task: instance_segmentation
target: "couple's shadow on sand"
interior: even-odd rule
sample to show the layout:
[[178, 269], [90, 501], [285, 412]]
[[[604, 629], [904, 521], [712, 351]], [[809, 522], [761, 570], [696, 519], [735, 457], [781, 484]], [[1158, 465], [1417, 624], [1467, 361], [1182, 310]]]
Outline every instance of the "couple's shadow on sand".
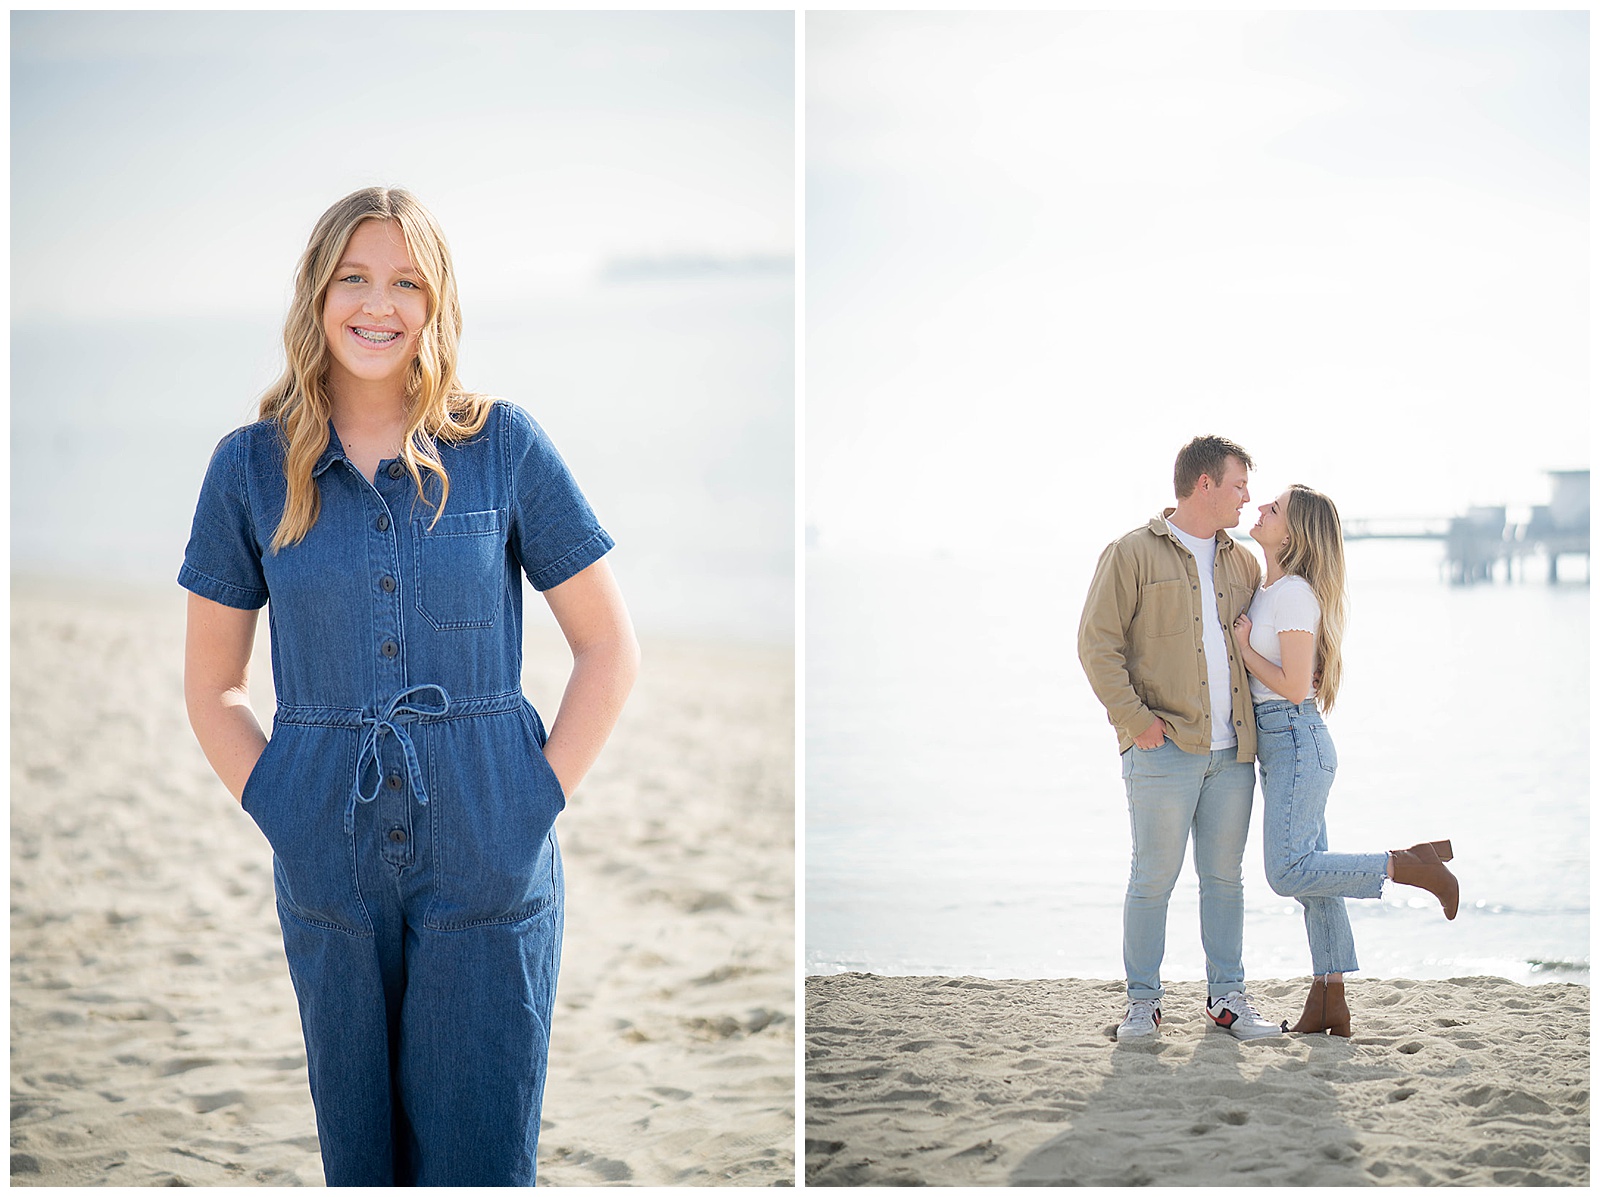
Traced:
[[[1171, 1009], [1157, 1038], [1114, 1045], [1110, 1075], [1081, 1096], [1082, 1109], [1071, 1117], [1071, 1128], [1029, 1152], [1010, 1173], [1014, 1185], [1130, 1185], [1251, 1183], [1351, 1183], [1360, 1148], [1342, 1117], [1335, 1085], [1319, 1073], [1336, 1070], [1345, 1082], [1355, 1067], [1377, 1081], [1393, 1071], [1353, 1064], [1356, 1048], [1347, 1039], [1283, 1037], [1247, 1043], [1212, 1028], [1202, 1012]], [[1300, 1162], [1284, 1176], [1285, 1144], [1297, 1140]], [[1339, 1180], [1324, 1179], [1331, 1168]]]
[[[1373, 1105], [1392, 1107], [1398, 1135], [1415, 1133], [1401, 1107], [1418, 1094], [1417, 1073], [1389, 1055], [1414, 1056], [1423, 1046], [1412, 1039], [1360, 1033], [1354, 1040], [1322, 1035], [1287, 1035], [1244, 1042], [1212, 1027], [1195, 998], [1204, 986], [1178, 986], [1180, 997], [1167, 1000], [1161, 1034], [1153, 1039], [1116, 1044], [1114, 1025], [1103, 1028], [1111, 1047], [1111, 1070], [1098, 1087], [1084, 1093], [1069, 1129], [1033, 1149], [1010, 1171], [1009, 1183], [1016, 1185], [1331, 1185], [1437, 1183], [1450, 1179], [1423, 1168], [1377, 1158], [1368, 1150]], [[1256, 1003], [1266, 1017], [1298, 1017], [1294, 986], [1282, 983], [1264, 988]], [[1354, 1126], [1346, 1113], [1357, 1093], [1368, 1128]]]

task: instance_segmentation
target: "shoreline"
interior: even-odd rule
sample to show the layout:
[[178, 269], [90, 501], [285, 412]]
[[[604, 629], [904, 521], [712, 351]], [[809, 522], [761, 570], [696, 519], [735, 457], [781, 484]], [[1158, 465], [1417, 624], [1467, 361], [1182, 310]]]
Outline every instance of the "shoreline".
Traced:
[[[858, 964], [806, 965], [805, 979], [850, 975], [865, 975], [888, 979], [910, 977], [967, 977], [987, 981], [1070, 981], [1088, 984], [1105, 984], [1121, 981], [1120, 977], [1087, 977], [1066, 973], [1047, 972], [1024, 975], [1008, 970], [964, 970], [959, 972], [898, 970], [882, 971]], [[1486, 977], [1529, 988], [1552, 984], [1570, 984], [1592, 989], [1591, 972], [1589, 965], [1563, 961], [1529, 961], [1530, 978], [1524, 980], [1501, 972], [1473, 973], [1472, 977]], [[1460, 977], [1400, 975], [1387, 975], [1374, 970], [1361, 970], [1347, 974], [1354, 980], [1391, 981], [1401, 980], [1420, 981], [1460, 980]], [[1308, 983], [1311, 975], [1307, 972], [1297, 975], [1251, 974], [1247, 983], [1250, 987], [1267, 982]]]

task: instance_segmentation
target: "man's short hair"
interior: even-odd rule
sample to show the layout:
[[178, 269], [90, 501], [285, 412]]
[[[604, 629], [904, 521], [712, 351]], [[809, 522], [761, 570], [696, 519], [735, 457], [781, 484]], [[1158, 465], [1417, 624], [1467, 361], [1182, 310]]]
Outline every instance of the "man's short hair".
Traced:
[[1226, 458], [1235, 457], [1247, 470], [1254, 468], [1250, 455], [1232, 440], [1216, 436], [1198, 436], [1182, 448], [1177, 456], [1174, 469], [1175, 496], [1179, 499], [1187, 498], [1192, 493], [1202, 473], [1208, 476], [1216, 483], [1220, 483], [1226, 470]]

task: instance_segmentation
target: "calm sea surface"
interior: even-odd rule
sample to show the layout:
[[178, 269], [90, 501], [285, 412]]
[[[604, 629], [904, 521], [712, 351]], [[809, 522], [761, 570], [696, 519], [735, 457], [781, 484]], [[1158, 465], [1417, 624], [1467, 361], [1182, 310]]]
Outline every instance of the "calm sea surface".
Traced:
[[[854, 555], [813, 548], [806, 560], [806, 966], [809, 971], [1120, 979], [1121, 904], [1128, 870], [1128, 825], [1115, 736], [1076, 662], [1076, 626], [1099, 543], [1009, 561]], [[1437, 542], [1360, 542], [1349, 546], [1353, 605], [1344, 688], [1329, 721], [1341, 764], [1329, 805], [1330, 843], [1337, 850], [1378, 851], [1452, 837], [1463, 897], [1459, 918], [1448, 923], [1428, 893], [1389, 886], [1382, 899], [1347, 903], [1365, 976], [1431, 978], [1487, 974], [1527, 981], [1589, 981], [1589, 587], [1579, 579], [1546, 585], [1541, 561], [1529, 562], [1529, 580], [1456, 589], [1440, 581]], [[1299, 904], [1271, 893], [1261, 866], [1259, 793], [1245, 866], [1247, 975], [1260, 978], [1307, 976], [1309, 964]], [[1203, 978], [1195, 879], [1188, 863], [1171, 900], [1164, 977]]]
[[[611, 560], [640, 630], [783, 643], [794, 636], [794, 506], [793, 303], [790, 279], [784, 277], [713, 282], [659, 282], [604, 286], [516, 311], [467, 309], [462, 376], [468, 386], [519, 402], [546, 428], [618, 546]], [[279, 371], [281, 313], [256, 318], [96, 323], [93, 329], [40, 321], [18, 322], [12, 328], [12, 569], [173, 586], [208, 456], [224, 432], [254, 419], [255, 399]], [[546, 618], [537, 603], [529, 620]]]

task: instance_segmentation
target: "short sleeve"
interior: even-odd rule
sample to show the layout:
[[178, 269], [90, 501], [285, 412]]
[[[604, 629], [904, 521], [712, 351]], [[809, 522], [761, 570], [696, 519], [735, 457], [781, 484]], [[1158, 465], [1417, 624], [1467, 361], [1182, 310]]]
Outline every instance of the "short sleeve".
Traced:
[[1320, 607], [1309, 585], [1297, 577], [1291, 585], [1285, 587], [1275, 606], [1274, 615], [1278, 631], [1303, 631], [1316, 633], [1320, 619]]
[[535, 590], [547, 591], [587, 568], [613, 547], [614, 541], [601, 526], [560, 455], [540, 426], [516, 405], [507, 403], [504, 410], [508, 428], [511, 506], [511, 546]]
[[243, 461], [245, 442], [243, 429], [225, 436], [214, 451], [202, 483], [185, 556], [177, 578], [180, 585], [194, 593], [227, 606], [245, 610], [260, 609], [269, 597], [261, 565], [261, 548], [250, 512]]

